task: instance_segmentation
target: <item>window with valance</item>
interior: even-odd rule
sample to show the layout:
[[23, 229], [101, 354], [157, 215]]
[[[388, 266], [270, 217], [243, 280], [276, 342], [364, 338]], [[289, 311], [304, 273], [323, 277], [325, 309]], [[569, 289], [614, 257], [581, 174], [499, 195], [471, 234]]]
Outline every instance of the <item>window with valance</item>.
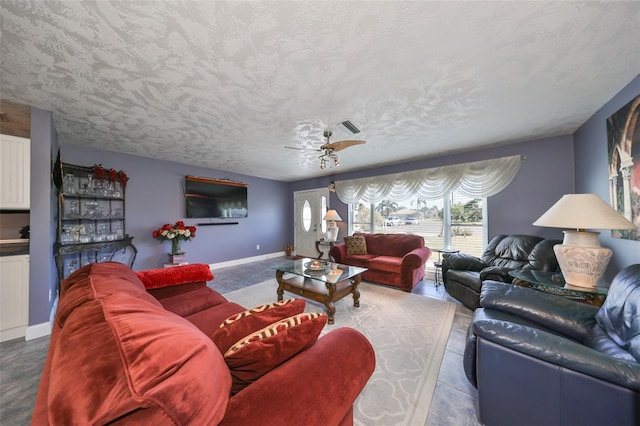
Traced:
[[485, 198], [498, 193], [508, 186], [520, 169], [522, 157], [518, 155], [480, 161], [398, 173], [340, 181], [335, 181], [336, 194], [341, 201], [347, 204], [351, 204], [358, 201], [374, 204], [386, 199], [399, 202], [414, 196], [429, 200], [440, 199], [446, 194], [455, 191], [470, 197]]
[[[480, 256], [488, 238], [484, 202], [487, 197], [498, 193], [508, 186], [519, 171], [523, 159], [520, 155], [453, 165], [335, 182], [336, 193], [339, 199], [349, 205], [349, 232], [358, 231], [392, 233], [413, 233], [423, 236], [430, 246], [460, 249], [464, 252]], [[385, 216], [389, 214], [403, 216], [401, 220], [411, 215], [413, 226], [388, 227]], [[399, 208], [398, 213], [387, 208], [392, 205]]]

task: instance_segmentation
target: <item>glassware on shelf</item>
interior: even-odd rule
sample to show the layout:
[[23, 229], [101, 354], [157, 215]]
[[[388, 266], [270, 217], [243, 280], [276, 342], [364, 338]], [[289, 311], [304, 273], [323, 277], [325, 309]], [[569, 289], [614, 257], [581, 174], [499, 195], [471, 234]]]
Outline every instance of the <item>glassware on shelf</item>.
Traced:
[[72, 227], [73, 238], [73, 242], [75, 243], [79, 243], [80, 241], [80, 236], [81, 232], [84, 228], [84, 226], [80, 225], [76, 225]]
[[109, 196], [108, 185], [107, 181], [104, 179], [99, 179], [96, 186], [95, 191], [96, 195], [102, 197], [107, 197]]
[[109, 216], [110, 218], [115, 219], [122, 219], [123, 217], [121, 208], [114, 208], [116, 209], [112, 210]]
[[105, 195], [106, 197], [113, 198], [114, 189], [113, 182], [114, 181], [108, 181], [105, 186], [106, 190]]
[[[83, 214], [83, 218], [94, 219], [100, 218], [101, 212], [101, 208], [99, 204], [98, 202], [94, 201], [87, 201], [84, 203], [84, 207], [85, 213]], [[100, 207], [100, 211], [98, 208]]]
[[94, 193], [95, 189], [94, 175], [92, 173], [88, 173], [87, 176], [87, 184], [88, 192], [87, 194], [89, 195]]
[[78, 227], [79, 241], [81, 243], [90, 243], [91, 241], [91, 235], [87, 232], [87, 228], [83, 225], [79, 225]]
[[108, 227], [106, 223], [102, 223], [98, 225], [98, 226], [96, 234], [94, 236], [94, 241], [98, 242], [102, 242], [106, 241], [108, 232]]
[[67, 174], [64, 176], [63, 185], [63, 193], [71, 195], [75, 195], [77, 192], [77, 182], [76, 177], [72, 174]]
[[84, 179], [81, 180], [80, 191], [79, 190], [80, 195], [91, 196], [95, 195], [95, 182], [92, 174], [88, 174], [86, 180]]
[[67, 266], [67, 276], [68, 276], [74, 273], [78, 268], [78, 261], [75, 259], [71, 259], [73, 260], [70, 260]]
[[79, 217], [80, 215], [78, 202], [76, 201], [70, 201], [68, 205], [69, 207], [67, 211], [64, 215], [64, 218], [69, 219], [74, 219]]
[[116, 239], [122, 239], [124, 238], [123, 227], [122, 229], [122, 224], [118, 223], [115, 227], [115, 232], [114, 230], [115, 238]]
[[116, 198], [117, 199], [122, 198], [122, 194], [121, 183], [118, 181], [114, 181], [113, 184], [113, 190], [111, 196], [112, 198]]
[[86, 234], [89, 238], [89, 242], [91, 242], [95, 241], [95, 235], [94, 228], [93, 224], [87, 224], [85, 228], [86, 230]]
[[60, 239], [60, 243], [63, 244], [67, 244], [74, 243], [74, 239], [73, 226], [71, 225], [63, 225], [63, 231], [61, 234]]
[[98, 219], [102, 219], [106, 217], [105, 216], [104, 210], [102, 206], [98, 205], [94, 213], [95, 214], [94, 218]]

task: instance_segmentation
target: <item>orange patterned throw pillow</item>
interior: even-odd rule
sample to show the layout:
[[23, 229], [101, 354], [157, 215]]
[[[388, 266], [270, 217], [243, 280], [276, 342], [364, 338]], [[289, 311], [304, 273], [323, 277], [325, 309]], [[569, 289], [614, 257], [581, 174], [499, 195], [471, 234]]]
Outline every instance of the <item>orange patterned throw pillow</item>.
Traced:
[[346, 248], [346, 255], [367, 255], [367, 249], [365, 237], [361, 236], [351, 236], [349, 237], [344, 237], [345, 244]]
[[237, 342], [224, 354], [224, 358], [230, 370], [232, 378], [231, 394], [235, 394], [271, 370], [314, 344], [327, 321], [327, 315], [318, 313], [302, 313], [274, 323], [245, 337]]
[[302, 313], [305, 308], [305, 299], [289, 299], [273, 303], [262, 305], [252, 308], [231, 316], [221, 323], [219, 328], [209, 337], [223, 354], [234, 344], [246, 336], [254, 332], [270, 325], [277, 321]]

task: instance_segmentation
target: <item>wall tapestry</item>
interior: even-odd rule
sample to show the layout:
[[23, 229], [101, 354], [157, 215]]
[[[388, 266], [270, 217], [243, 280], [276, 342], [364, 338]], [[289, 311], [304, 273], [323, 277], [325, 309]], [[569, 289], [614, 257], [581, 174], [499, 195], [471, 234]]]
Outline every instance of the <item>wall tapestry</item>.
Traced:
[[[640, 95], [639, 95], [607, 119], [608, 149], [609, 171], [610, 202], [613, 207], [636, 225], [640, 227]], [[636, 230], [612, 230], [613, 237], [640, 241], [640, 232]]]

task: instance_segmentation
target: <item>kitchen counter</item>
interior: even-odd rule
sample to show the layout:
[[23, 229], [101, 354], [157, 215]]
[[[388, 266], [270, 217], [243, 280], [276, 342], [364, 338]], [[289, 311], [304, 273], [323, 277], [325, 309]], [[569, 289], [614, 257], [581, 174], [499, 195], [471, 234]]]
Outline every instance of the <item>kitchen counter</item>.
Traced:
[[16, 240], [0, 240], [0, 256], [2, 257], [6, 256], [23, 255], [29, 254], [29, 239], [18, 239]]

